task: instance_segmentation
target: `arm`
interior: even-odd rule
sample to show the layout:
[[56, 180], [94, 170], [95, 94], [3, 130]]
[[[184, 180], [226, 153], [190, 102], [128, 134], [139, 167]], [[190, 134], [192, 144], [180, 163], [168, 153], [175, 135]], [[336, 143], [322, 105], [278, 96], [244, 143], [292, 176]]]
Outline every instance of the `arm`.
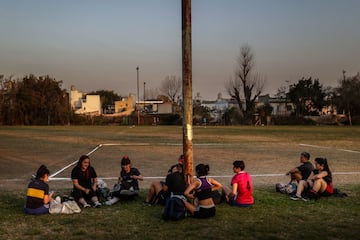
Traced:
[[314, 175], [315, 177], [314, 172], [311, 172], [311, 173], [308, 178], [307, 180], [314, 180]]
[[327, 176], [328, 174], [328, 172], [327, 171], [323, 171], [314, 176], [314, 180], [323, 178]]
[[52, 198], [52, 197], [54, 193], [55, 192], [49, 192], [49, 194], [44, 195], [43, 203], [46, 204], [48, 204]]
[[92, 188], [94, 192], [96, 192], [97, 186], [97, 178], [93, 178], [93, 183]]
[[238, 184], [236, 183], [235, 182], [232, 186], [232, 191], [233, 192], [229, 193], [228, 197], [230, 198], [234, 197], [237, 193]]
[[131, 177], [132, 179], [136, 179], [142, 181], [143, 180], [143, 176], [140, 174], [138, 175], [132, 175]]
[[199, 183], [198, 180], [195, 179], [186, 189], [184, 193], [185, 196], [190, 199], [195, 199], [195, 197], [193, 193], [192, 193], [194, 189], [198, 186]]
[[285, 174], [288, 175], [289, 175], [293, 173], [299, 172], [299, 169], [296, 167], [290, 170], [290, 171]]
[[75, 188], [81, 191], [87, 193], [85, 194], [89, 194], [90, 190], [91, 189], [87, 189], [83, 187], [78, 183], [78, 179], [73, 179], [72, 182], [73, 180], [73, 184]]
[[212, 186], [212, 191], [214, 191], [220, 189], [222, 186], [222, 184], [215, 180], [211, 178], [209, 178], [210, 183], [214, 186]]

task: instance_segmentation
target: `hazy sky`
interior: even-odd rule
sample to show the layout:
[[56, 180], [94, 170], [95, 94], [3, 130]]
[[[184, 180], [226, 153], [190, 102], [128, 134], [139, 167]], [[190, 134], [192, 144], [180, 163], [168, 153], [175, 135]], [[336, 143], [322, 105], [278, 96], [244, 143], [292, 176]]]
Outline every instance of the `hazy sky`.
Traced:
[[[136, 92], [136, 66], [140, 67], [140, 98], [143, 91], [143, 82], [146, 82], [146, 88], [159, 88], [161, 81], [168, 75], [175, 75], [181, 78], [181, 0], [13, 0], [0, 0], [0, 74], [12, 75], [19, 77], [32, 73], [37, 76], [46, 74], [63, 81], [62, 87], [68, 89], [74, 84], [79, 91], [112, 90], [124, 96]], [[193, 94], [200, 92], [204, 99], [214, 100], [219, 92], [228, 97], [224, 85], [234, 74], [236, 63], [241, 45], [248, 43], [255, 52], [256, 71], [267, 78], [265, 93], [275, 94], [277, 89], [288, 81], [295, 83], [303, 77], [318, 78], [324, 86], [336, 86], [344, 68], [349, 76], [360, 72], [360, 0], [355, 0], [192, 0], [192, 44]]]

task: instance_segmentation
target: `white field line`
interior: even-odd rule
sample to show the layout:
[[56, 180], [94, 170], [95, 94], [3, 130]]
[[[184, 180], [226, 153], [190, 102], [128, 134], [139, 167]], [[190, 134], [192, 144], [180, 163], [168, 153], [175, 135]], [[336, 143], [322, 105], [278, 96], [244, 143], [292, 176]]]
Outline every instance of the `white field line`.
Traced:
[[[93, 150], [92, 149], [89, 153], [85, 154], [89, 156], [100, 148], [104, 146], [150, 146], [150, 144], [148, 143], [136, 143], [126, 144], [120, 143], [103, 143], [105, 144], [101, 144], [97, 145]], [[64, 171], [70, 167], [74, 165], [79, 161], [77, 160], [76, 160], [62, 168], [49, 176], [49, 179], [54, 179], [56, 175], [57, 175]], [[177, 146], [182, 145], [182, 144], [160, 143], [155, 144], [158, 145], [170, 145]], [[223, 144], [197, 144], [200, 145], [225, 145]]]
[[[286, 176], [285, 174], [281, 173], [278, 174], [274, 173], [272, 174], [251, 174], [252, 177], [271, 177]], [[349, 175], [360, 174], [360, 172], [334, 172], [331, 174], [336, 175]], [[230, 178], [234, 176], [232, 175], [209, 175], [209, 177], [216, 178]], [[50, 181], [71, 181], [71, 178], [51, 178]], [[145, 179], [163, 179], [166, 177], [162, 176], [152, 176], [148, 177], [142, 177]], [[117, 177], [98, 177], [99, 179], [110, 180], [115, 180], [119, 178]]]
[[[150, 146], [150, 144], [148, 143], [133, 143], [129, 144], [115, 143], [103, 143], [105, 144], [100, 144], [96, 146], [93, 150], [86, 154], [87, 155], [89, 156], [100, 148], [104, 146]], [[64, 171], [78, 162], [78, 160], [76, 160], [57, 171], [49, 176], [49, 180], [61, 179], [63, 178], [56, 178], [54, 177]], [[228, 144], [224, 144], [211, 143], [207, 144], [195, 144], [200, 146], [225, 145], [230, 145]], [[298, 145], [305, 146], [306, 146], [318, 148], [328, 148], [330, 147], [325, 147], [313, 145], [305, 144], [300, 144]], [[158, 143], [155, 145], [161, 145], [178, 146], [183, 144], [162, 143]], [[336, 150], [351, 152], [356, 153], [360, 153], [360, 152], [356, 151], [349, 150], [343, 149], [338, 149]], [[267, 175], [261, 174], [258, 176], [281, 176], [281, 174], [279, 175], [272, 175], [274, 174]], [[213, 176], [216, 177], [220, 177], [218, 178], [225, 177], [229, 177], [227, 176]], [[155, 178], [163, 178], [161, 177], [152, 177]]]
[[[331, 149], [330, 147], [322, 146], [315, 145], [305, 144], [299, 144], [300, 146], [304, 146], [316, 148]], [[354, 153], [360, 153], [360, 151], [351, 150], [343, 149], [336, 149], [334, 150], [347, 152]]]
[[[251, 174], [252, 177], [271, 177], [286, 176], [286, 175], [281, 173], [277, 174], [276, 173], [272, 174]], [[331, 174], [336, 175], [353, 175], [360, 174], [360, 172], [334, 172]], [[71, 178], [49, 177], [49, 181], [71, 181]], [[234, 176], [232, 175], [209, 175], [209, 177], [216, 178], [230, 178]], [[15, 178], [17, 179], [2, 179], [2, 181], [10, 182], [23, 181], [26, 179]], [[163, 176], [151, 176], [147, 177], [144, 177], [144, 179], [165, 179], [165, 177]], [[110, 180], [116, 180], [119, 178], [117, 177], [98, 177], [99, 179]]]

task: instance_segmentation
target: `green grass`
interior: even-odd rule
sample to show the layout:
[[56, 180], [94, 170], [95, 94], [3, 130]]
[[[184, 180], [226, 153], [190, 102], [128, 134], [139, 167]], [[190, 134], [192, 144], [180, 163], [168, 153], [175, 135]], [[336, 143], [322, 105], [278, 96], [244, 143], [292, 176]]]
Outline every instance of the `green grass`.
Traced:
[[[255, 205], [247, 209], [231, 207], [223, 203], [217, 206], [217, 214], [213, 219], [199, 220], [188, 218], [179, 222], [166, 222], [161, 219], [161, 206], [145, 207], [141, 204], [145, 197], [150, 181], [141, 182], [141, 196], [134, 202], [122, 202], [110, 207], [105, 206], [99, 209], [85, 209], [80, 214], [70, 215], [27, 216], [22, 211], [25, 200], [25, 190], [31, 174], [42, 164], [47, 164], [52, 174], [91, 150], [100, 143], [113, 143], [130, 144], [125, 146], [103, 147], [91, 155], [91, 162], [101, 177], [113, 177], [119, 174], [119, 160], [123, 154], [129, 155], [133, 163], [144, 176], [163, 176], [182, 150], [182, 128], [178, 126], [115, 127], [93, 126], [1, 127], [0, 134], [0, 239], [172, 239], [360, 239], [360, 174], [346, 175], [334, 175], [335, 186], [350, 195], [345, 198], [325, 198], [315, 202], [291, 201], [288, 196], [276, 193], [274, 187], [276, 182], [284, 182], [288, 180], [286, 176], [274, 177], [253, 177]], [[313, 160], [315, 156], [327, 156], [332, 172], [360, 172], [360, 127], [306, 126], [273, 126], [269, 127], [194, 127], [194, 165], [201, 162], [210, 164], [210, 175], [232, 175], [232, 160], [243, 158], [246, 163], [246, 170], [252, 174], [273, 173], [284, 173], [298, 164], [299, 152], [310, 151]], [[72, 182], [58, 182], [50, 181], [50, 188], [61, 194], [69, 193]], [[224, 185], [229, 183], [229, 178], [218, 178]], [[69, 177], [69, 170], [61, 174], [60, 177]], [[131, 144], [148, 143], [150, 146], [138, 146]], [[303, 146], [299, 144], [317, 145], [317, 147]], [[107, 181], [108, 185], [112, 187], [112, 181]]]
[[318, 201], [305, 202], [301, 201], [291, 201], [288, 196], [276, 193], [273, 188], [263, 187], [255, 189], [254, 195], [256, 202], [252, 208], [242, 208], [230, 207], [225, 202], [217, 206], [217, 213], [215, 217], [210, 219], [197, 220], [189, 217], [179, 222], [168, 222], [161, 219], [162, 206], [143, 207], [141, 203], [145, 193], [144, 191], [136, 201], [126, 202], [120, 202], [112, 206], [104, 206], [99, 209], [85, 209], [80, 214], [68, 215], [56, 215], [28, 216], [23, 214], [22, 209], [24, 202], [24, 194], [11, 191], [0, 193], [0, 239], [127, 239], [226, 239], [359, 239], [360, 231], [360, 186], [352, 185], [342, 189], [350, 195], [344, 198], [325, 198]]

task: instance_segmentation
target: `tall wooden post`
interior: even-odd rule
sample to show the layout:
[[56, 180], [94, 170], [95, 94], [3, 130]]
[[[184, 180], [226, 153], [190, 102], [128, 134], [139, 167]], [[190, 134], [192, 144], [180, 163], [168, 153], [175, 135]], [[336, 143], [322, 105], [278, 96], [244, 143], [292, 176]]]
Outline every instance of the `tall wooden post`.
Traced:
[[193, 167], [193, 124], [192, 126], [193, 118], [192, 95], [192, 65], [191, 30], [191, 0], [182, 0], [182, 68], [183, 90], [183, 149], [185, 164], [185, 174], [188, 180], [192, 179]]
[[136, 106], [137, 112], [137, 125], [140, 125], [140, 112], [139, 97], [139, 66], [136, 67], [137, 75], [137, 102]]

